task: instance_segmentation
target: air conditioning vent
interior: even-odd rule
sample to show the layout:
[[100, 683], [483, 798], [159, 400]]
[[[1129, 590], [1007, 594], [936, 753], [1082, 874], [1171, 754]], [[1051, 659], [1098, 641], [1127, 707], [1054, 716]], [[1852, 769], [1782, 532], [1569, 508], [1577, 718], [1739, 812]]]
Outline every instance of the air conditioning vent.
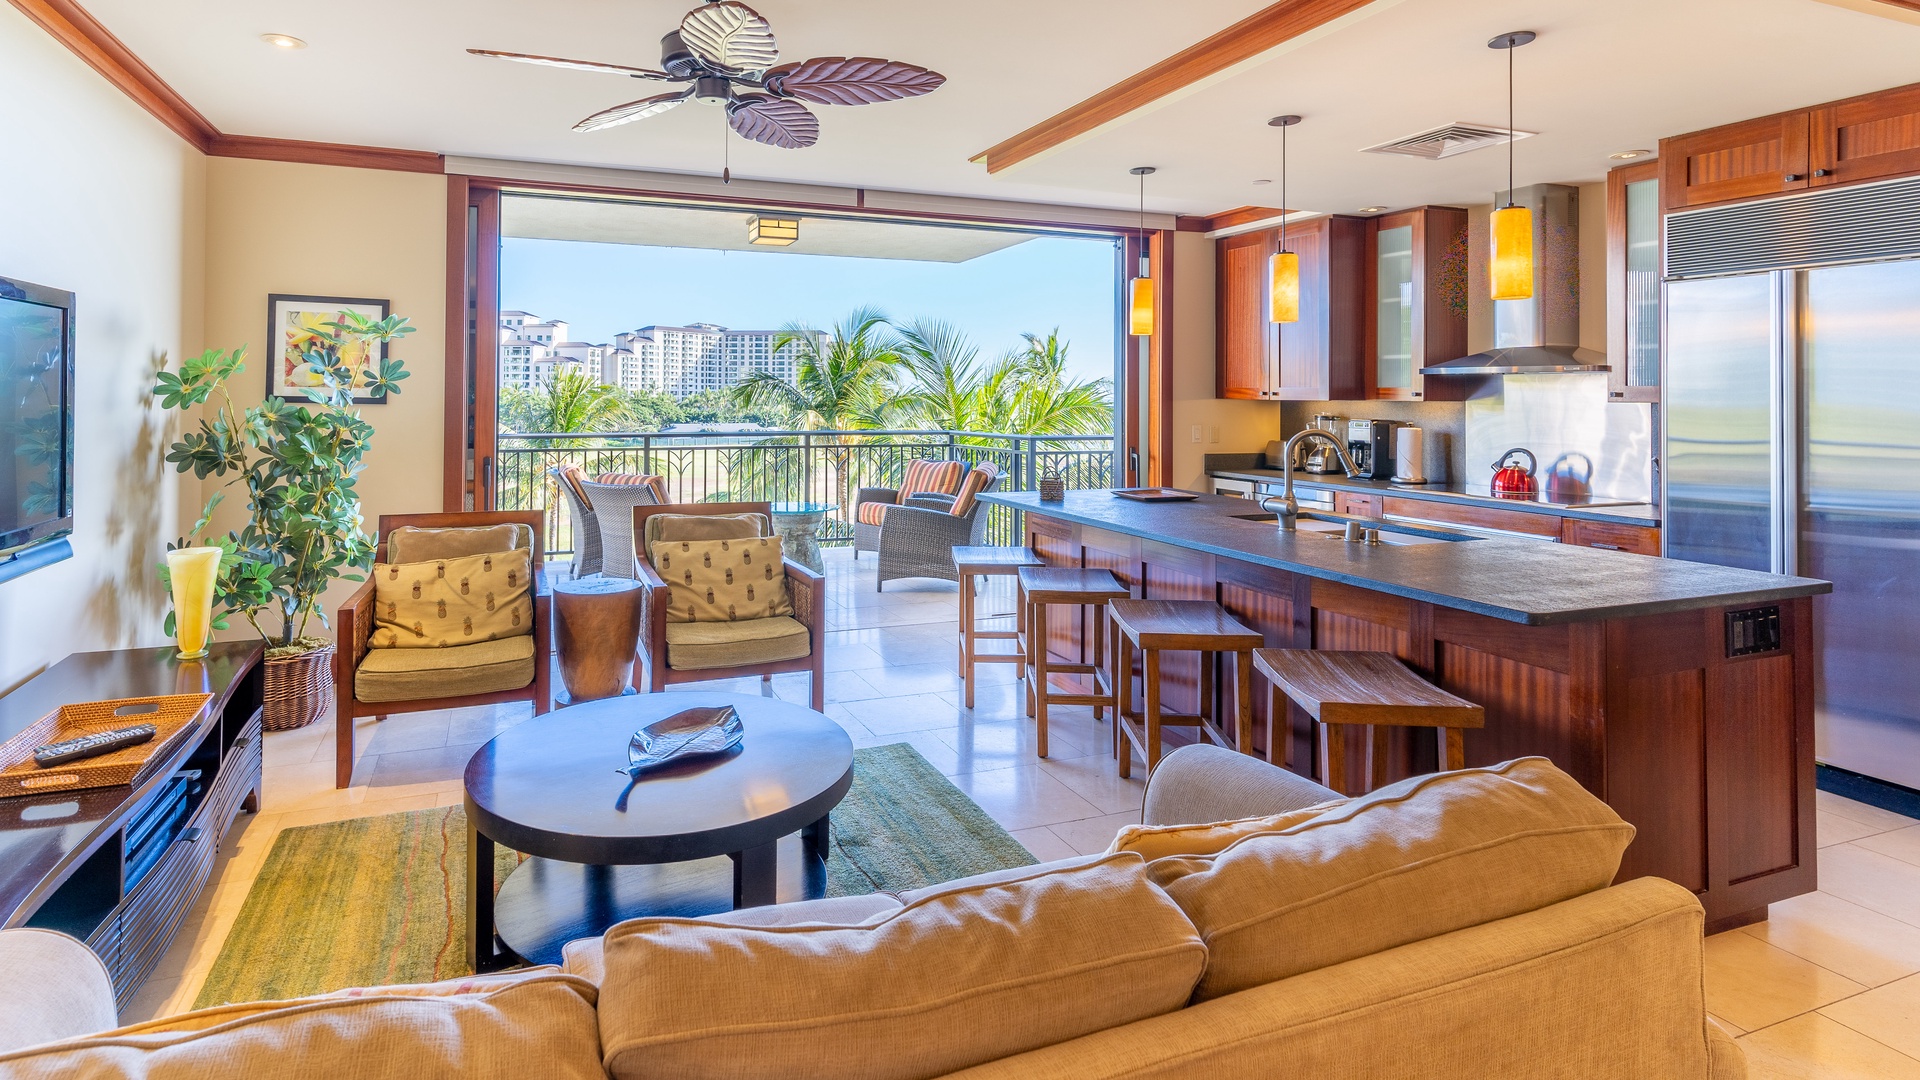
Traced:
[[[1367, 153], [1392, 154], [1437, 160], [1508, 142], [1508, 128], [1464, 122], [1453, 122], [1363, 149]], [[1514, 141], [1533, 136], [1538, 132], [1516, 129], [1512, 132]]]

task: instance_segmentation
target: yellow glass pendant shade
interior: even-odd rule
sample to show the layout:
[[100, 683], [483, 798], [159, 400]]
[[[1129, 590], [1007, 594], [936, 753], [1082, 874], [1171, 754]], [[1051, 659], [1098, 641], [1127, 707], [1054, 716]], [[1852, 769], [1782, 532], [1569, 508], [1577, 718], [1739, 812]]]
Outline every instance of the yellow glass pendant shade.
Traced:
[[1155, 295], [1154, 280], [1146, 277], [1137, 277], [1130, 282], [1130, 334], [1137, 336], [1148, 336], [1154, 334], [1154, 313]]
[[1274, 323], [1297, 323], [1300, 318], [1300, 275], [1298, 254], [1290, 251], [1280, 251], [1270, 257], [1270, 320]]
[[171, 550], [166, 554], [175, 616], [175, 636], [179, 659], [196, 659], [206, 656], [211, 626], [211, 610], [222, 550], [214, 546]]
[[1530, 209], [1524, 207], [1510, 206], [1492, 211], [1490, 218], [1491, 252], [1489, 267], [1491, 282], [1491, 297], [1495, 300], [1524, 300], [1532, 297], [1534, 264], [1533, 235]]

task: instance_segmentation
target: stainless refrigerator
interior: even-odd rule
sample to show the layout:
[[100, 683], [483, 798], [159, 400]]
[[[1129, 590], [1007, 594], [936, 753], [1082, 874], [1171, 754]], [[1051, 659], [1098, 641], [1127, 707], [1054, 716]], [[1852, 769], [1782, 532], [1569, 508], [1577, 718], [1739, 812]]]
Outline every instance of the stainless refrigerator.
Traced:
[[[1668, 557], [1822, 578], [1834, 582], [1833, 594], [1815, 598], [1817, 760], [1911, 788], [1920, 788], [1920, 258], [1888, 257], [1897, 250], [1860, 243], [1889, 219], [1862, 219], [1859, 206], [1824, 207], [1787, 201], [1777, 237], [1749, 235], [1752, 220], [1706, 212], [1669, 219], [1665, 292], [1664, 537]], [[1822, 245], [1803, 244], [1809, 220], [1828, 234]], [[1898, 208], [1908, 222], [1920, 216], [1920, 197]]]

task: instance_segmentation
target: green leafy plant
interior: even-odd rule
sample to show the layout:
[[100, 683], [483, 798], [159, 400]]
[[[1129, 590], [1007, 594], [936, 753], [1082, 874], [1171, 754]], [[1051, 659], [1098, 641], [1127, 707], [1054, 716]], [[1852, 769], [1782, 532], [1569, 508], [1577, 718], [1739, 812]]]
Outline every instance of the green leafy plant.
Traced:
[[[333, 580], [364, 580], [376, 548], [364, 532], [356, 485], [374, 429], [354, 408], [354, 394], [394, 395], [408, 374], [400, 361], [387, 357], [355, 388], [355, 368], [343, 359], [352, 346], [392, 341], [414, 331], [404, 317], [369, 318], [349, 311], [306, 339], [301, 359], [320, 385], [304, 388], [308, 406], [271, 397], [243, 412], [235, 405], [229, 383], [245, 369], [245, 349], [207, 351], [182, 363], [179, 373], [159, 371], [153, 391], [164, 408], [196, 416], [196, 427], [171, 445], [166, 460], [199, 478], [224, 478], [223, 488], [243, 487], [250, 516], [243, 527], [218, 538], [205, 536], [224, 491], [215, 491], [189, 535], [168, 547], [217, 546], [222, 552], [215, 594], [215, 628], [225, 629], [231, 613], [240, 613], [280, 656], [325, 645], [306, 633], [312, 617], [328, 624], [319, 599]], [[261, 614], [270, 612], [281, 623], [274, 633], [261, 624]], [[169, 612], [165, 632], [173, 633], [175, 617]], [[171, 586], [163, 563], [162, 581]]]

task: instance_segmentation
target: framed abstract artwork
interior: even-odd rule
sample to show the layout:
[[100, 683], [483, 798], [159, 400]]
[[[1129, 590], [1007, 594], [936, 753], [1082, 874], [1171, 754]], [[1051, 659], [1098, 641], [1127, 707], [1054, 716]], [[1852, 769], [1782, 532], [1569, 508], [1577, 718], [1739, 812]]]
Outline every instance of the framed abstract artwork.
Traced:
[[[303, 388], [320, 386], [319, 378], [312, 372], [307, 356], [315, 348], [332, 348], [328, 323], [338, 322], [348, 310], [375, 319], [383, 319], [390, 314], [390, 300], [278, 294], [268, 296], [269, 311], [267, 396], [298, 402], [309, 402]], [[355, 370], [356, 404], [384, 404], [386, 395], [364, 396], [358, 391], [365, 383], [365, 373], [385, 359], [384, 342], [351, 342], [341, 358]]]

